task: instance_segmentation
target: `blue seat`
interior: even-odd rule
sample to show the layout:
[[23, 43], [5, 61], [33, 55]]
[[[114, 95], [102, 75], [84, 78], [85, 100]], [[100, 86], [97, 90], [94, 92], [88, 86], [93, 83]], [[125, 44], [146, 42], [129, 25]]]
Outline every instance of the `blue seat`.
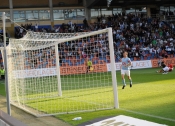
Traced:
[[95, 64], [98, 64], [99, 63], [97, 59], [95, 62]]
[[151, 55], [151, 59], [153, 59], [155, 55], [155, 53], [152, 53]]
[[130, 58], [132, 62], [134, 59], [133, 57]]
[[78, 63], [80, 64], [84, 64], [84, 59], [80, 59], [82, 60]]
[[76, 56], [76, 59], [80, 59], [80, 56]]
[[147, 50], [144, 52], [147, 54], [149, 54], [149, 51]]
[[151, 56], [149, 56], [148, 55], [147, 60], [150, 60], [151, 58]]
[[170, 51], [167, 52], [170, 56], [171, 52]]
[[64, 59], [61, 60], [63, 61], [61, 62], [66, 63], [66, 60]]
[[119, 62], [119, 61], [116, 57], [115, 62]]
[[76, 62], [75, 66], [76, 65], [77, 66], [82, 64], [80, 62]]
[[104, 58], [103, 57], [99, 57], [99, 60], [104, 60]]
[[68, 62], [68, 65], [70, 66], [74, 65], [70, 62]]
[[145, 57], [141, 56], [141, 60], [144, 60], [144, 58]]

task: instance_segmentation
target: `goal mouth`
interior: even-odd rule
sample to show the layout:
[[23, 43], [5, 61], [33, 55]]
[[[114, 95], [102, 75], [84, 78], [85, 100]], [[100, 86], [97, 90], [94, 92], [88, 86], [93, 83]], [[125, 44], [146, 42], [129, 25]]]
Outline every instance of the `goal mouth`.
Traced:
[[[118, 104], [117, 99], [116, 75], [115, 71], [107, 71], [107, 64], [111, 63], [111, 68], [114, 67], [115, 62], [113, 45], [112, 34], [112, 28], [102, 30], [88, 33], [57, 34], [37, 33], [28, 32], [24, 38], [20, 39], [11, 39], [7, 49], [8, 61], [8, 77], [10, 88], [10, 100], [12, 104], [36, 116], [43, 116], [78, 112], [91, 111], [107, 109], [116, 108]], [[57, 38], [52, 36], [57, 36]]]

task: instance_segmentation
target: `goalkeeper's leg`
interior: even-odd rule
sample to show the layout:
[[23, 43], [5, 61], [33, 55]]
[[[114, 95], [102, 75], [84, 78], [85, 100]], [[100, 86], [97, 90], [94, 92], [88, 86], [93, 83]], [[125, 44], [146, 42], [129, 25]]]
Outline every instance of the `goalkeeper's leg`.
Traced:
[[90, 66], [87, 66], [87, 70], [86, 73], [88, 73], [90, 69]]

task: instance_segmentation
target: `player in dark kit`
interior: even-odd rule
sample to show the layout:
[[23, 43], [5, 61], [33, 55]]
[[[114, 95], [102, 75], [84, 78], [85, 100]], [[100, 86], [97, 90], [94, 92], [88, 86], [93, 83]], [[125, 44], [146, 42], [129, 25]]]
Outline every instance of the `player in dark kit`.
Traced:
[[158, 73], [167, 74], [169, 72], [169, 68], [164, 62], [163, 60], [160, 64], [160, 66], [163, 68], [160, 70], [156, 72]]

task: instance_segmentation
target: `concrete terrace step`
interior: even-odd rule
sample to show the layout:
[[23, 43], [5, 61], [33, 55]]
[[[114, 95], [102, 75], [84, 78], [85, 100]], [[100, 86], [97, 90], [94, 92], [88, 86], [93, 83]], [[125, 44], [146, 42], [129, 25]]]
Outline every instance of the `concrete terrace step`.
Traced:
[[[64, 122], [56, 118], [51, 116], [47, 117], [44, 117], [38, 118], [25, 112], [25, 111], [19, 109], [13, 106], [11, 107], [12, 113], [12, 117], [13, 117], [24, 123], [28, 126], [71, 126], [71, 125]], [[6, 111], [6, 101], [5, 97], [4, 97], [0, 95], [0, 110], [4, 111], [5, 113]]]

